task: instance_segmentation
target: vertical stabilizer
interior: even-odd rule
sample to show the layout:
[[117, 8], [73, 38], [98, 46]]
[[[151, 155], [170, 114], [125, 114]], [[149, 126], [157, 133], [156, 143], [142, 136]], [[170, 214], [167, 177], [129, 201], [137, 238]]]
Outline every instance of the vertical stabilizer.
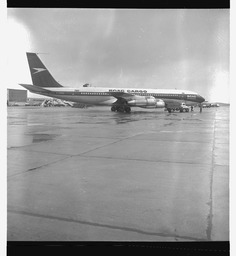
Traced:
[[26, 53], [30, 70], [32, 81], [34, 85], [41, 87], [62, 87], [53, 77], [48, 70], [44, 65], [36, 53], [28, 53], [29, 52]]

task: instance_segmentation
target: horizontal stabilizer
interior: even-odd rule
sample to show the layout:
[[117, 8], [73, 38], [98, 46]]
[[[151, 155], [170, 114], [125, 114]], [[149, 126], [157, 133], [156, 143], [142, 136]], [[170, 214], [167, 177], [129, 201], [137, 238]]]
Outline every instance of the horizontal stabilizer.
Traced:
[[31, 92], [35, 92], [35, 93], [39, 92], [38, 93], [42, 92], [46, 93], [47, 91], [47, 93], [51, 92], [51, 91], [41, 87], [35, 85], [27, 84], [18, 84], [25, 88]]

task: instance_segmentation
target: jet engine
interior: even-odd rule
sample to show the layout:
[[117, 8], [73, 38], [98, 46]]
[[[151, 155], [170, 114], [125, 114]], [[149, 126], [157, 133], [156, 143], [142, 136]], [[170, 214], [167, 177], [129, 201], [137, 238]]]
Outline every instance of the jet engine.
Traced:
[[164, 108], [165, 106], [165, 105], [164, 101], [160, 99], [156, 99], [155, 97], [151, 96], [134, 96], [136, 97], [128, 101], [127, 102], [129, 106], [135, 106], [145, 108]]

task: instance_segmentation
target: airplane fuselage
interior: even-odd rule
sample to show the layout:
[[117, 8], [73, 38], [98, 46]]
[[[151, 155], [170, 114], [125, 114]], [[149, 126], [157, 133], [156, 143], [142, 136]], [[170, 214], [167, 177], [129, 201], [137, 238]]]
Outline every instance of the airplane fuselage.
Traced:
[[126, 88], [116, 88], [94, 87], [68, 88], [64, 87], [58, 88], [52, 87], [48, 87], [46, 92], [42, 91], [34, 92], [35, 93], [51, 97], [69, 101], [87, 104], [94, 105], [107, 105], [109, 106], [113, 104], [118, 100], [111, 94], [115, 92], [131, 93], [138, 96], [151, 96], [155, 98], [164, 100], [167, 104], [180, 103], [184, 102], [187, 104], [197, 104], [202, 102], [203, 98], [195, 92], [185, 90], [169, 89], [148, 89]]

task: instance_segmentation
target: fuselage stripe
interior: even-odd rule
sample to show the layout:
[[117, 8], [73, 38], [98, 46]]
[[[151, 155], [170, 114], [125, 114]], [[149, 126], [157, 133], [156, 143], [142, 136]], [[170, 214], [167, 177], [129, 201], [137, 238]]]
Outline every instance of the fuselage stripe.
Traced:
[[[197, 97], [197, 95], [191, 94], [177, 94], [165, 93], [167, 94], [161, 93], [140, 93], [136, 92], [131, 94], [134, 94], [132, 95], [145, 96], [152, 96], [159, 99], [168, 99], [185, 100], [189, 100], [198, 102]], [[89, 92], [83, 91], [85, 92], [71, 91], [59, 91], [61, 92], [56, 91], [52, 91], [49, 93], [53, 95], [64, 96], [107, 96], [114, 97], [114, 94], [110, 92]]]

